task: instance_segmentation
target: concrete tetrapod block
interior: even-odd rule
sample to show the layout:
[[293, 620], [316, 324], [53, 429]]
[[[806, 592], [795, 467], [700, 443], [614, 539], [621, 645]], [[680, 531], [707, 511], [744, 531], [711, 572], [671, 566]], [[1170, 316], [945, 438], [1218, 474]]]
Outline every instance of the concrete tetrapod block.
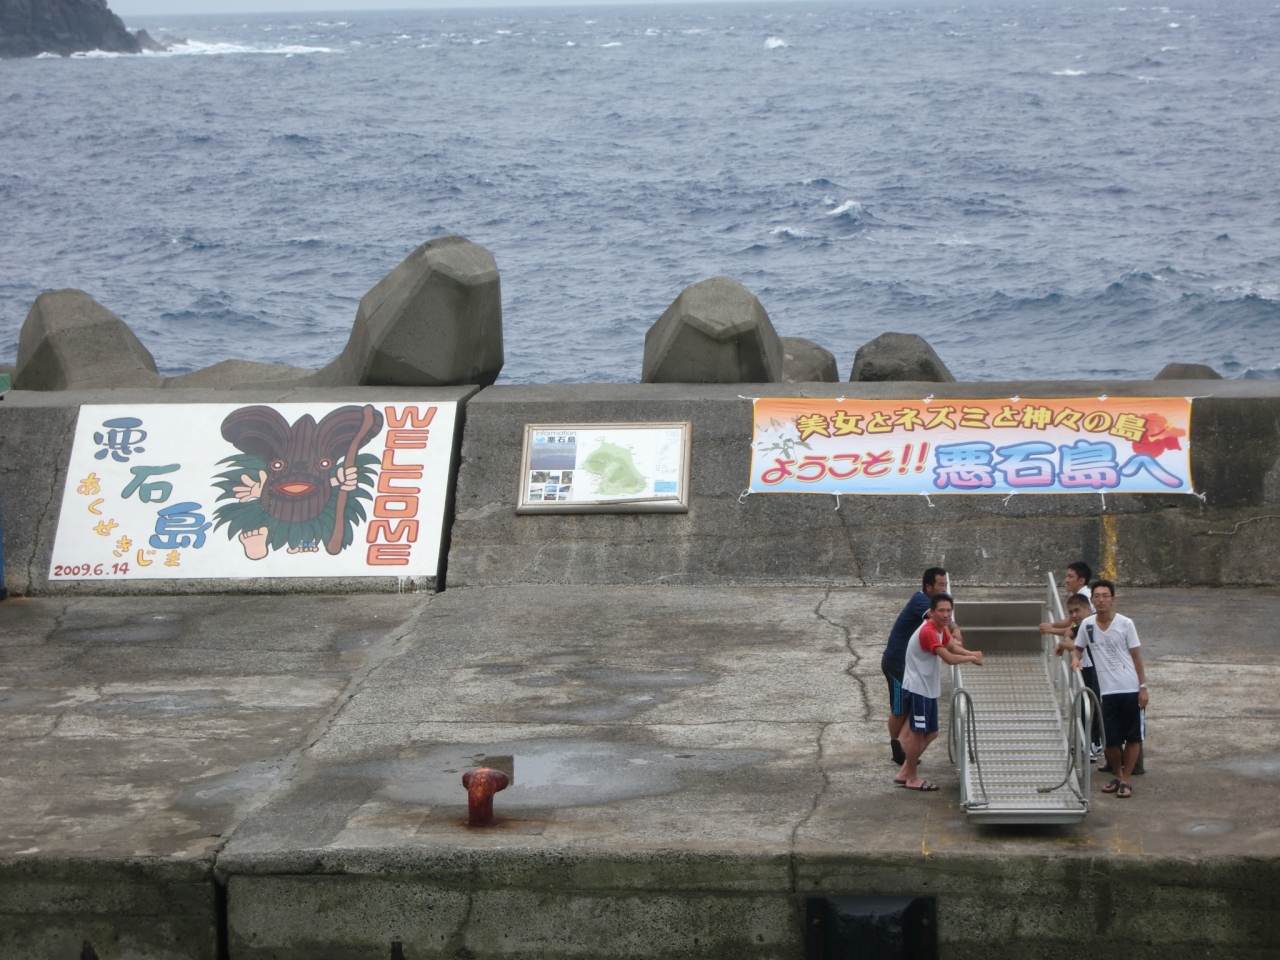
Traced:
[[488, 385], [494, 383], [504, 363], [499, 272], [491, 252], [461, 236], [450, 235], [423, 243], [363, 296], [348, 342], [341, 355], [317, 374], [312, 384], [319, 386], [353, 385], [406, 386]]
[[686, 286], [646, 334], [642, 374], [642, 383], [748, 383], [779, 382], [783, 380], [784, 348], [762, 304], [746, 287], [728, 277], [720, 276]]
[[230, 359], [177, 377], [167, 378], [163, 384], [164, 388], [229, 388], [250, 384], [273, 383], [277, 381], [297, 380], [316, 375], [314, 370], [289, 366], [235, 359]]
[[32, 305], [20, 333], [14, 388], [28, 390], [64, 390], [109, 387], [157, 387], [163, 382], [152, 355], [121, 319], [83, 291], [72, 288], [41, 293]]
[[955, 379], [927, 341], [918, 335], [887, 332], [863, 345], [858, 351], [849, 378], [849, 382], [894, 381], [955, 382]]
[[1212, 367], [1202, 364], [1191, 364], [1174, 362], [1168, 364], [1155, 376], [1155, 380], [1204, 380], [1208, 379], [1217, 380], [1224, 379]]
[[781, 337], [784, 351], [783, 381], [793, 383], [816, 382], [839, 382], [839, 375], [836, 360], [832, 353], [811, 340], [797, 337]]

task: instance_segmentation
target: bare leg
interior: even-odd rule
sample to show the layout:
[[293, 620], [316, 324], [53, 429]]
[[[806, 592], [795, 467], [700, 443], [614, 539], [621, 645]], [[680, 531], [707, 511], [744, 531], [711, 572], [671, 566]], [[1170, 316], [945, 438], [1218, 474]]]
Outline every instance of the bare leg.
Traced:
[[907, 735], [903, 744], [906, 755], [906, 760], [902, 766], [896, 779], [910, 787], [916, 787], [920, 785], [921, 779], [918, 775], [918, 762], [925, 749], [939, 735], [936, 731], [926, 734], [911, 730]]
[[1115, 779], [1123, 780], [1124, 776], [1121, 759], [1122, 757], [1122, 752], [1120, 747], [1115, 747], [1107, 746], [1105, 749], [1105, 755], [1107, 759], [1107, 763]]
[[1117, 775], [1121, 782], [1127, 784], [1138, 759], [1141, 742], [1128, 742], [1125, 746], [1123, 756], [1123, 760], [1124, 766]]
[[902, 763], [905, 757], [905, 752], [902, 743], [907, 733], [906, 715], [890, 715], [888, 723], [893, 762]]

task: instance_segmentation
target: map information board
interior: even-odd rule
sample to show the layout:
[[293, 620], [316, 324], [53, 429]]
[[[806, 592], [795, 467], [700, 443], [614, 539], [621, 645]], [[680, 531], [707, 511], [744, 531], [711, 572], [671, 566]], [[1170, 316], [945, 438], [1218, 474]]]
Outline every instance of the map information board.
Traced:
[[530, 424], [525, 427], [518, 513], [557, 512], [687, 512], [688, 502], [691, 423], [604, 423], [600, 424]]

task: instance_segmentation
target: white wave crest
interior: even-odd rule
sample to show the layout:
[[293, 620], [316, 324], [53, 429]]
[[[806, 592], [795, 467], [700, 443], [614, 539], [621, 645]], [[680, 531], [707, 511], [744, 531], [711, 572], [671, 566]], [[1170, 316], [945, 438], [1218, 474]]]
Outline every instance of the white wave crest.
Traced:
[[827, 216], [839, 216], [847, 213], [851, 213], [855, 216], [863, 212], [863, 207], [861, 203], [850, 199], [841, 204], [835, 208], [827, 212]]
[[267, 47], [250, 46], [228, 43], [207, 43], [195, 40], [188, 40], [181, 43], [176, 43], [167, 50], [161, 51], [145, 51], [138, 55], [91, 51], [71, 55], [77, 58], [107, 58], [137, 56], [156, 58], [187, 56], [203, 56], [237, 54], [271, 54], [291, 56], [297, 54], [332, 53], [332, 48], [284, 44]]
[[607, 43], [601, 45], [602, 48], [621, 47], [623, 44], [620, 42], [615, 41]]
[[771, 235], [785, 237], [789, 239], [808, 240], [818, 240], [825, 239], [823, 235], [807, 231], [801, 228], [795, 228], [787, 226], [778, 226], [771, 231]]
[[764, 49], [771, 49], [784, 48], [789, 46], [789, 43], [782, 38], [775, 36], [770, 36], [764, 41]]
[[1065, 69], [1058, 71], [1053, 71], [1052, 76], [1080, 76], [1087, 75], [1088, 71], [1080, 70]]

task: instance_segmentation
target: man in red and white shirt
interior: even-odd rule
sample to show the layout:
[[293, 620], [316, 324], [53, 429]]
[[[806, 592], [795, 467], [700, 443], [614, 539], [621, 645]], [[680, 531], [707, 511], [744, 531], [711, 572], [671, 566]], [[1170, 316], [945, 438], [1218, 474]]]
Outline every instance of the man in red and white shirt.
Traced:
[[908, 717], [909, 732], [903, 743], [906, 759], [895, 779], [898, 784], [914, 790], [933, 791], [938, 789], [937, 785], [918, 776], [917, 765], [924, 750], [938, 735], [937, 702], [941, 692], [941, 661], [949, 664], [970, 663], [982, 665], [982, 652], [967, 650], [952, 637], [948, 628], [952, 618], [953, 602], [949, 594], [939, 593], [931, 596], [929, 616], [908, 641], [902, 689], [904, 708]]

